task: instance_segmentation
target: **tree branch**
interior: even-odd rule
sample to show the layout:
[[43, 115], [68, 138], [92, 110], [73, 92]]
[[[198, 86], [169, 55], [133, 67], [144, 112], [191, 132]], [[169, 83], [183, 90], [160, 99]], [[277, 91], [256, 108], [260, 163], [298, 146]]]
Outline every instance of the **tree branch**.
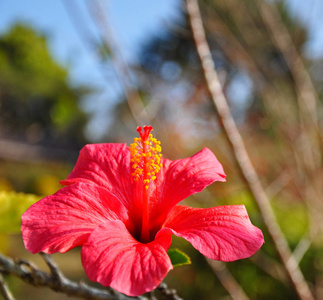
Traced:
[[[43, 271], [38, 268], [32, 263], [22, 259], [14, 260], [5, 256], [0, 253], [0, 295], [2, 294], [6, 300], [16, 300], [11, 294], [1, 274], [2, 273], [13, 275], [34, 286], [45, 286], [51, 288], [53, 291], [63, 293], [67, 295], [86, 299], [97, 300], [133, 300], [138, 299], [136, 300], [158, 299], [156, 298], [148, 298], [143, 296], [129, 297], [120, 293], [109, 287], [102, 289], [92, 287], [82, 282], [74, 282], [65, 277], [51, 257], [50, 255], [43, 253], [40, 254], [50, 269], [50, 274]], [[161, 283], [156, 289], [162, 295], [163, 299], [172, 300], [183, 300], [177, 294], [176, 290], [172, 289], [169, 289], [165, 283]]]
[[[64, 293], [64, 294], [85, 299], [98, 300], [123, 300], [138, 299], [142, 300], [147, 299], [141, 296], [137, 297], [129, 297], [112, 290], [105, 289], [105, 290], [92, 287], [82, 282], [77, 283], [70, 280], [63, 275], [48, 255], [42, 254], [51, 271], [51, 274], [42, 271], [30, 262], [21, 259], [15, 260], [5, 256], [0, 253], [0, 273], [6, 273], [11, 274], [34, 286], [45, 286], [50, 288], [56, 292]], [[8, 298], [8, 300], [12, 300], [15, 298]]]
[[300, 97], [300, 108], [304, 108], [307, 112], [318, 133], [319, 133], [318, 122], [318, 109], [320, 105], [317, 93], [311, 78], [305, 67], [302, 59], [297, 50], [288, 30], [284, 24], [278, 11], [276, 5], [269, 5], [266, 1], [256, 0], [256, 4], [265, 24], [271, 33], [273, 41], [284, 57], [286, 62], [295, 81], [295, 86]]
[[87, 1], [90, 13], [101, 35], [102, 40], [107, 49], [109, 49], [110, 53], [110, 57], [114, 67], [115, 71], [120, 83], [127, 101], [129, 108], [133, 117], [138, 125], [144, 124], [148, 124], [150, 120], [145, 107], [141, 98], [140, 94], [134, 84], [132, 79], [133, 75], [130, 68], [122, 54], [122, 52], [113, 33], [106, 14], [105, 15], [104, 9], [100, 1]]
[[207, 42], [200, 12], [197, 0], [186, 0], [186, 5], [198, 54], [200, 58], [206, 82], [214, 103], [219, 115], [220, 120], [223, 125], [224, 131], [233, 151], [237, 163], [240, 169], [241, 173], [258, 205], [265, 224], [271, 236], [288, 274], [299, 296], [303, 300], [313, 300], [314, 298], [295, 259], [292, 254], [288, 244], [278, 224], [269, 200], [261, 184], [258, 176], [253, 166], [248, 154], [242, 138], [238, 130], [235, 122], [233, 118], [226, 98], [224, 94], [215, 69], [209, 46]]
[[177, 300], [184, 300], [178, 296], [176, 290], [174, 289], [169, 289], [166, 284], [162, 282], [156, 290], [157, 290], [163, 295], [164, 299]]
[[241, 286], [239, 284], [234, 278], [226, 267], [225, 263], [221, 262], [222, 261], [217, 261], [206, 258], [206, 260], [209, 265], [212, 269], [215, 274], [218, 278], [223, 286], [228, 292], [231, 296], [233, 300], [249, 300], [249, 298], [245, 293]]
[[15, 300], [15, 299], [9, 289], [1, 273], [0, 274], [0, 293], [4, 298], [6, 300]]

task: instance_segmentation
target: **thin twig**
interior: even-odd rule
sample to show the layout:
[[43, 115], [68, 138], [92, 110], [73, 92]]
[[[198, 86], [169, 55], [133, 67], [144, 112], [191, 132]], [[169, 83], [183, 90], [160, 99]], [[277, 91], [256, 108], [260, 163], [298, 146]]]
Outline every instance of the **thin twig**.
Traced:
[[49, 254], [44, 253], [40, 253], [40, 254], [48, 266], [50, 270], [51, 273], [56, 280], [61, 283], [66, 279], [58, 267]]
[[100, 300], [104, 299], [109, 300], [122, 300], [139, 299], [144, 300], [145, 298], [140, 296], [138, 297], [128, 297], [115, 291], [112, 292], [107, 290], [99, 289], [90, 286], [82, 282], [78, 283], [72, 281], [67, 278], [60, 272], [52, 261], [45, 256], [51, 270], [51, 275], [39, 269], [30, 262], [23, 260], [14, 260], [1, 254], [0, 255], [0, 272], [5, 272], [18, 277], [24, 281], [35, 286], [46, 286], [57, 292], [76, 297], [94, 300]]
[[287, 173], [288, 172], [283, 172], [272, 182], [270, 183], [266, 189], [266, 193], [270, 199], [274, 198], [285, 186], [290, 182], [291, 178]]
[[15, 300], [15, 299], [12, 294], [7, 285], [6, 282], [3, 277], [1, 273], [0, 274], [0, 293], [4, 298], [6, 300]]
[[[310, 184], [305, 185], [304, 193], [311, 193], [305, 197], [314, 204], [315, 209], [318, 209], [322, 199], [316, 193], [312, 194], [311, 187], [319, 191], [321, 183], [310, 179], [315, 178], [321, 165], [321, 152], [320, 145], [322, 136], [318, 120], [318, 115], [322, 109], [321, 104], [318, 100], [318, 96], [311, 78], [305, 67], [303, 60], [296, 47], [290, 34], [288, 29], [285, 25], [279, 12], [275, 4], [270, 5], [265, 1], [259, 0], [255, 0], [262, 19], [270, 34], [270, 36], [274, 44], [283, 57], [287, 64], [294, 82], [295, 92], [298, 105], [299, 119], [299, 136], [297, 140], [293, 145], [297, 149], [301, 159], [302, 171], [309, 178]], [[316, 213], [313, 210], [312, 214]]]
[[156, 290], [158, 290], [166, 299], [175, 300], [184, 300], [178, 296], [176, 290], [174, 289], [169, 289], [167, 286], [167, 284], [162, 282]]
[[273, 278], [279, 281], [285, 285], [286, 287], [290, 286], [290, 281], [288, 277], [285, 269], [280, 263], [266, 255], [264, 252], [259, 252], [254, 255], [248, 258], [251, 261], [261, 269], [271, 276]]
[[313, 240], [307, 237], [305, 237], [301, 239], [301, 240], [297, 245], [297, 246], [293, 252], [293, 255], [298, 264], [300, 262], [310, 247], [311, 244]]
[[198, 54], [200, 58], [204, 74], [212, 99], [217, 110], [227, 138], [228, 139], [241, 172], [248, 186], [258, 205], [265, 224], [274, 242], [276, 248], [280, 256], [288, 274], [299, 296], [303, 300], [313, 300], [314, 298], [295, 259], [293, 257], [287, 242], [278, 224], [269, 200], [261, 184], [258, 176], [252, 164], [246, 149], [244, 143], [233, 118], [226, 98], [224, 94], [215, 69], [209, 46], [207, 42], [200, 12], [197, 0], [186, 0], [186, 5]]
[[245, 293], [242, 288], [234, 278], [226, 267], [225, 263], [224, 263], [220, 261], [211, 260], [207, 258], [206, 260], [220, 281], [223, 286], [228, 292], [231, 296], [233, 300], [249, 300], [249, 298]]
[[149, 123], [149, 118], [144, 105], [143, 104], [141, 97], [138, 91], [134, 86], [132, 78], [133, 75], [124, 57], [123, 57], [121, 49], [118, 44], [114, 36], [106, 14], [105, 13], [101, 2], [93, 0], [94, 1], [87, 1], [89, 7], [89, 11], [96, 25], [101, 33], [102, 39], [105, 45], [110, 52], [110, 57], [113, 64], [120, 83], [126, 98], [131, 113], [135, 120], [138, 125], [147, 124]]
[[267, 4], [266, 1], [256, 0], [257, 6], [265, 24], [268, 28], [270, 30], [273, 41], [281, 52], [285, 60], [288, 65], [296, 84], [295, 85], [301, 98], [300, 100], [303, 102], [300, 106], [305, 108], [310, 116], [311, 120], [318, 131], [318, 124], [317, 107], [319, 104], [317, 93], [310, 76], [308, 73], [291, 37], [281, 18], [276, 6]]
[[312, 232], [308, 233], [305, 234], [299, 242], [295, 248], [293, 252], [293, 255], [295, 259], [298, 263], [299, 264], [310, 247], [310, 246], [315, 238], [318, 234], [318, 233], [322, 231], [320, 224], [314, 224], [316, 225], [312, 230]]
[[67, 0], [60, 0], [64, 6], [65, 10], [68, 15], [71, 22], [82, 43], [86, 47], [89, 52], [101, 65], [99, 68], [97, 68], [103, 79], [107, 84], [107, 88], [114, 90], [118, 87], [111, 78], [109, 71], [111, 66], [105, 64], [105, 58], [100, 48], [102, 42], [100, 39], [98, 42], [98, 38], [94, 32], [90, 30], [89, 23], [83, 14], [80, 8], [79, 9], [80, 2], [71, 1]]

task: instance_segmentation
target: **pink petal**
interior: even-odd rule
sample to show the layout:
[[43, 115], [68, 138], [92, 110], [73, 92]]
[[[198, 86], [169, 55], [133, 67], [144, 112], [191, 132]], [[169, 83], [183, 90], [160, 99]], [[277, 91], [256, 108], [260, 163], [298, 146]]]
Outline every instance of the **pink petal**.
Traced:
[[73, 170], [66, 180], [61, 181], [61, 184], [66, 185], [78, 182], [84, 182], [98, 185], [106, 188], [110, 191], [128, 207], [132, 206], [131, 202], [133, 198], [131, 185], [133, 181], [131, 178], [132, 169], [130, 163], [130, 152], [126, 144], [117, 144], [110, 143], [106, 144], [88, 144], [81, 149], [77, 162]]
[[155, 193], [151, 195], [150, 205], [151, 207], [151, 220], [155, 220], [152, 226], [157, 228], [159, 224], [163, 223], [169, 212], [177, 203], [191, 195], [200, 192], [207, 186], [216, 181], [225, 181], [225, 174], [222, 166], [213, 153], [208, 148], [204, 148], [199, 152], [189, 158], [172, 161], [165, 159], [162, 160], [163, 166], [158, 174], [155, 185], [156, 185]]
[[60, 252], [63, 253], [77, 246], [83, 245], [94, 228], [108, 220], [113, 220], [120, 219], [127, 223], [127, 227], [131, 228], [126, 209], [115, 196], [105, 189], [97, 186], [80, 183], [63, 188], [53, 195], [44, 198], [31, 206], [22, 216], [22, 221], [21, 230], [26, 249], [32, 253], [36, 253], [42, 251], [48, 253]]
[[254, 226], [250, 221], [244, 205], [234, 205], [230, 206], [224, 206], [205, 209], [199, 208], [194, 208], [183, 206], [176, 206], [171, 213], [166, 222], [163, 229], [156, 236], [172, 233], [185, 239], [191, 243], [194, 247], [204, 255], [214, 260], [229, 261], [246, 258], [254, 254], [263, 244], [264, 240], [261, 230]]
[[170, 260], [166, 252], [171, 243], [171, 236], [166, 234], [159, 238], [147, 244], [143, 244], [134, 239], [121, 221], [109, 221], [96, 228], [82, 248], [82, 262], [87, 275], [92, 281], [96, 281], [105, 286], [110, 286], [120, 292], [130, 296], [136, 296], [152, 290], [157, 287], [172, 267]]

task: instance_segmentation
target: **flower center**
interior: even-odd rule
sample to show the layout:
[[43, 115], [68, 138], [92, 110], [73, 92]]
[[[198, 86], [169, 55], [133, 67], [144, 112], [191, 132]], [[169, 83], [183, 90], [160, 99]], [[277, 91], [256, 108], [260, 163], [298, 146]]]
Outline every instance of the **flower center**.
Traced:
[[134, 171], [132, 175], [135, 181], [142, 181], [143, 191], [142, 223], [141, 236], [141, 242], [150, 242], [149, 229], [149, 187], [150, 183], [156, 179], [156, 175], [160, 170], [162, 166], [161, 161], [161, 150], [160, 141], [156, 140], [150, 133], [153, 129], [152, 126], [143, 126], [143, 129], [138, 125], [137, 130], [141, 138], [134, 138], [134, 143], [131, 144], [129, 148], [131, 155], [131, 159], [132, 167]]

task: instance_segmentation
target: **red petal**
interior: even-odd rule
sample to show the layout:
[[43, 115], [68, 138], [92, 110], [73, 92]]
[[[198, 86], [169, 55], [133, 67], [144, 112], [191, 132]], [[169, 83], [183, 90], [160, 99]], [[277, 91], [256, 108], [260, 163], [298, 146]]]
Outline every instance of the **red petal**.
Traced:
[[165, 159], [162, 160], [163, 166], [158, 174], [156, 181], [156, 191], [151, 197], [150, 203], [151, 209], [151, 220], [155, 220], [152, 226], [158, 228], [158, 225], [162, 224], [170, 211], [177, 203], [191, 195], [200, 192], [207, 186], [216, 181], [225, 181], [225, 174], [222, 166], [213, 153], [208, 148], [204, 148], [199, 152], [189, 158], [172, 161]]
[[194, 208], [183, 206], [176, 206], [171, 213], [166, 222], [163, 229], [159, 232], [157, 236], [172, 233], [185, 239], [204, 255], [212, 259], [223, 261], [232, 261], [249, 257], [255, 253], [263, 244], [264, 240], [261, 230], [253, 225], [250, 221], [244, 205], [234, 205], [230, 206], [224, 206], [205, 209], [199, 208]]
[[95, 229], [82, 249], [82, 262], [87, 275], [92, 281], [96, 281], [105, 286], [110, 286], [120, 292], [130, 296], [136, 296], [152, 290], [157, 287], [172, 267], [170, 260], [166, 252], [171, 243], [171, 236], [167, 234], [147, 244], [143, 244], [134, 239], [121, 221], [108, 221]]
[[116, 144], [110, 143], [108, 144], [88, 144], [81, 149], [77, 162], [73, 170], [66, 180], [61, 181], [61, 184], [66, 185], [78, 182], [83, 182], [95, 184], [106, 188], [110, 191], [128, 207], [132, 207], [132, 199], [134, 198], [132, 194], [133, 188], [131, 188], [131, 177], [130, 152], [126, 144]]
[[22, 221], [21, 230], [26, 249], [33, 253], [42, 251], [48, 253], [60, 252], [63, 253], [75, 247], [83, 244], [96, 226], [109, 220], [121, 219], [128, 223], [129, 228], [131, 228], [128, 218], [126, 210], [120, 201], [107, 190], [97, 186], [80, 183], [63, 188], [53, 195], [44, 198], [32, 205], [22, 216]]

